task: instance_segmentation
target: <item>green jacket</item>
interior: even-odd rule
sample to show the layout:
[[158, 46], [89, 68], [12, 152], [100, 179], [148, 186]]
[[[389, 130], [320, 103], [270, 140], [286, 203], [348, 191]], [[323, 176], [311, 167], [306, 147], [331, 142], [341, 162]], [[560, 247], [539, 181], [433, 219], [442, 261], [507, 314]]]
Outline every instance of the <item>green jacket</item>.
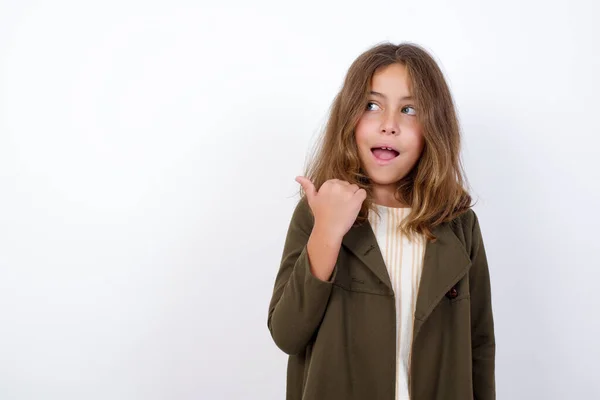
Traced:
[[[311, 274], [306, 249], [306, 245], [315, 220], [305, 200], [298, 201], [290, 222], [269, 308], [267, 324], [276, 346], [289, 355], [287, 377], [287, 400], [394, 400], [396, 372], [396, 318], [394, 293], [376, 238], [368, 222], [352, 227], [345, 236], [330, 282], [323, 282]], [[475, 212], [471, 209], [460, 216], [433, 229], [438, 241], [427, 243], [415, 314], [409, 385], [412, 400], [495, 400], [495, 344], [489, 272], [479, 224]]]

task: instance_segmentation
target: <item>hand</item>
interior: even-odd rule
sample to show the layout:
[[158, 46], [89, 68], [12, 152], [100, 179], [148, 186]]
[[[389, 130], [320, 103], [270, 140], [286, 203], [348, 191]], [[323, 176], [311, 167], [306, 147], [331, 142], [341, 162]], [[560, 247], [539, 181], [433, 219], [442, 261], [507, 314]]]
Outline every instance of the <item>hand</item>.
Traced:
[[315, 219], [315, 229], [317, 229], [328, 238], [341, 241], [343, 237], [350, 229], [354, 223], [360, 211], [363, 202], [367, 195], [366, 191], [355, 184], [350, 184], [349, 182], [337, 179], [331, 179], [324, 182], [317, 192], [313, 183], [307, 178], [299, 175], [295, 180], [301, 184], [306, 194], [307, 200]]

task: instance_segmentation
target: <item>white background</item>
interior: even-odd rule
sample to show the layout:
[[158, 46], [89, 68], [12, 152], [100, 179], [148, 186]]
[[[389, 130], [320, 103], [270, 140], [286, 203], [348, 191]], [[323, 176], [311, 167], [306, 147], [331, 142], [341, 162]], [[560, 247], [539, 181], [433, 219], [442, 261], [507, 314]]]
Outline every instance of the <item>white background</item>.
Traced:
[[420, 43], [435, 56], [447, 77], [459, 111], [463, 135], [463, 158], [481, 224], [491, 272], [497, 341], [498, 399], [598, 399], [600, 245], [596, 232], [600, 194], [599, 134], [600, 50], [599, 6], [593, 1], [342, 1], [289, 2], [107, 1], [15, 1], [0, 2], [0, 400], [284, 399], [286, 356], [273, 344], [266, 325], [268, 304], [298, 186], [295, 179], [326, 120], [328, 108], [351, 62], [364, 50], [382, 41]]

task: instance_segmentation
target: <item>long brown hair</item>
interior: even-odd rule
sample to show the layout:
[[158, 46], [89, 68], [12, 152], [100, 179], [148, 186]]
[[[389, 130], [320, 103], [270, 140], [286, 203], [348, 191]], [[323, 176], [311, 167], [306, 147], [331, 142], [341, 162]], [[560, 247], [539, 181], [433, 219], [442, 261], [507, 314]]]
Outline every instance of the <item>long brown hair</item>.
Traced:
[[[412, 211], [399, 227], [409, 238], [414, 233], [422, 233], [429, 240], [436, 241], [431, 229], [444, 222], [449, 221], [471, 208], [471, 197], [463, 186], [466, 180], [460, 156], [460, 129], [451, 94], [442, 72], [432, 56], [421, 46], [411, 43], [393, 44], [386, 42], [372, 47], [357, 57], [348, 70], [343, 85], [332, 103], [325, 128], [315, 148], [315, 152], [305, 170], [305, 176], [311, 179], [317, 191], [325, 181], [335, 178], [356, 184], [367, 191], [367, 197], [362, 206], [355, 225], [367, 221], [369, 209], [377, 211], [373, 203], [371, 184], [361, 165], [354, 134], [354, 130], [367, 105], [372, 76], [378, 68], [399, 62], [407, 68], [410, 86], [416, 104], [418, 121], [421, 125], [425, 143], [422, 155], [412, 170], [398, 182], [395, 197], [411, 207]], [[300, 187], [301, 197], [306, 196]]]

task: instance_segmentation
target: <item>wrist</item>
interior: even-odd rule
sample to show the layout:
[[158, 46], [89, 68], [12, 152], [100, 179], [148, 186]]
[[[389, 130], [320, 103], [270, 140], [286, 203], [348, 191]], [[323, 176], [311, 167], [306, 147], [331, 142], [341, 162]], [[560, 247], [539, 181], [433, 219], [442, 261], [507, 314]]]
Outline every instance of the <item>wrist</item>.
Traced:
[[343, 236], [317, 223], [316, 223], [313, 228], [311, 235], [315, 237], [321, 243], [328, 246], [333, 247], [337, 247], [341, 246], [342, 242]]

